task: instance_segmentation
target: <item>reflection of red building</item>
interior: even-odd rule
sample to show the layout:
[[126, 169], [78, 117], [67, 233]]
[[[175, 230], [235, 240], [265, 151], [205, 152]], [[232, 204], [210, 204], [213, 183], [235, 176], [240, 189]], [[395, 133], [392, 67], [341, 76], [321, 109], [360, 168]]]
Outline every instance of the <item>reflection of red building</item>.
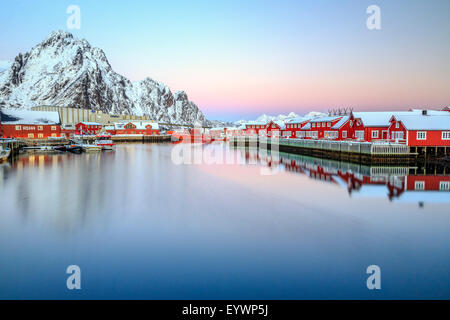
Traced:
[[101, 132], [102, 128], [102, 125], [98, 123], [94, 122], [81, 122], [77, 124], [76, 125], [76, 131], [75, 131], [77, 135], [96, 135]]
[[408, 175], [406, 181], [406, 190], [411, 191], [450, 191], [450, 176], [430, 175]]

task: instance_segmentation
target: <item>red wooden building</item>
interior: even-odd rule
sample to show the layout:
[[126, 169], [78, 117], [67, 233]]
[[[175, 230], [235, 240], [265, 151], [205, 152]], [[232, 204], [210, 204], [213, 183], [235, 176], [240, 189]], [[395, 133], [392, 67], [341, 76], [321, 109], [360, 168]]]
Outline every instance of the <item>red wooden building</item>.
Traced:
[[332, 126], [330, 130], [325, 131], [324, 136], [325, 139], [336, 140], [340, 141], [351, 140], [364, 141], [365, 137], [365, 128], [363, 123], [361, 119], [354, 117], [353, 112], [349, 115], [343, 116], [339, 121]]
[[296, 118], [289, 120], [286, 124], [286, 129], [287, 135], [283, 134], [284, 137], [289, 136], [289, 138], [304, 138], [305, 136], [305, 130], [300, 130], [311, 120], [306, 120], [303, 118]]
[[250, 136], [254, 135], [258, 136], [260, 135], [260, 131], [264, 131], [265, 134], [265, 131], [266, 123], [255, 121], [251, 121], [245, 124], [245, 129], [244, 131], [245, 135], [250, 135]]
[[59, 112], [39, 111], [31, 111], [11, 109], [3, 109], [0, 113], [0, 133], [3, 138], [15, 138], [38, 139], [46, 139], [50, 137], [56, 138], [61, 136], [61, 130]]
[[428, 115], [425, 113], [422, 115], [395, 115], [391, 118], [389, 130], [391, 139], [395, 141], [406, 143], [408, 146], [419, 147], [446, 147], [450, 146], [450, 116], [440, 116]]
[[[270, 121], [270, 122], [266, 124], [264, 132], [266, 137], [271, 138], [280, 138], [282, 133], [285, 129], [286, 128], [285, 124], [281, 121]], [[263, 133], [259, 134], [262, 135], [262, 134]]]
[[317, 118], [310, 120], [302, 129], [306, 130], [305, 134], [305, 138], [310, 139], [325, 139], [325, 133], [327, 133], [327, 137], [330, 137], [329, 133], [333, 131], [331, 128], [339, 122], [343, 116], [330, 116], [326, 117]]
[[101, 132], [103, 126], [99, 123], [93, 122], [81, 122], [75, 125], [76, 129], [75, 133], [78, 135], [96, 135]]
[[107, 132], [111, 134], [122, 135], [159, 135], [159, 127], [158, 123], [146, 121], [129, 121], [131, 122], [115, 123], [114, 126], [114, 133], [107, 131]]

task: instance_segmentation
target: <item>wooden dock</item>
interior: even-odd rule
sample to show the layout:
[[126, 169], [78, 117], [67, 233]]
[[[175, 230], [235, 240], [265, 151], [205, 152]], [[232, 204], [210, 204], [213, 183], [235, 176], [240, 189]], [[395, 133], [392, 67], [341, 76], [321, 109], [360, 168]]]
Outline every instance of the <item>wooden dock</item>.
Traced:
[[417, 153], [412, 152], [408, 146], [402, 144], [388, 143], [373, 143], [367, 142], [345, 141], [310, 140], [302, 139], [277, 139], [250, 137], [234, 137], [230, 139], [230, 144], [235, 146], [274, 149], [271, 145], [276, 145], [277, 151], [303, 155], [308, 155], [316, 157], [368, 164], [382, 164], [399, 163], [406, 164], [415, 162], [417, 158]]
[[20, 149], [20, 141], [19, 141], [15, 139], [0, 139], [0, 144], [1, 144], [3, 148], [7, 148], [11, 150], [11, 156], [18, 154]]

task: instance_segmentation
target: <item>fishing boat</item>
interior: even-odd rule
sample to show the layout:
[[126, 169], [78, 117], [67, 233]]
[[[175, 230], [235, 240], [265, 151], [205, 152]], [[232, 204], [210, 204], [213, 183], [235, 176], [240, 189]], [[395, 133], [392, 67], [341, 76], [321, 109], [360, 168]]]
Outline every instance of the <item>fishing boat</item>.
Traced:
[[67, 151], [67, 145], [61, 145], [59, 146], [55, 146], [54, 149], [56, 151], [64, 152]]
[[6, 161], [9, 158], [11, 151], [9, 148], [3, 148], [0, 144], [0, 162]]
[[83, 152], [84, 150], [82, 146], [83, 145], [75, 144], [71, 144], [73, 145], [68, 145], [66, 148], [67, 151], [72, 153], [79, 154]]
[[87, 152], [92, 152], [101, 151], [102, 149], [102, 147], [97, 145], [89, 144], [85, 144], [81, 145], [84, 151]]
[[97, 136], [97, 139], [94, 144], [101, 148], [103, 150], [113, 150], [115, 146], [115, 143], [111, 140], [111, 136], [106, 134], [102, 134], [102, 135]]

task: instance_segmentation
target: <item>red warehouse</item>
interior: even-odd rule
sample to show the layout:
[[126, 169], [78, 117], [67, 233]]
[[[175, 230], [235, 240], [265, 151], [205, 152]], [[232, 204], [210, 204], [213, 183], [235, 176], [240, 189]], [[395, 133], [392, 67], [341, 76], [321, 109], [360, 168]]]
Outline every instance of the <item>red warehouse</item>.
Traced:
[[38, 111], [31, 111], [11, 109], [3, 109], [0, 113], [0, 128], [1, 135], [5, 138], [15, 138], [38, 139], [45, 139], [51, 137], [60, 137], [61, 135], [60, 117], [58, 112]]
[[302, 129], [310, 120], [305, 120], [304, 118], [300, 117], [301, 118], [296, 118], [289, 120], [286, 124], [286, 129], [287, 135], [283, 134], [283, 136], [285, 136], [289, 135], [290, 138], [305, 138], [305, 131], [300, 129]]
[[277, 137], [277, 138], [281, 137], [281, 133], [286, 129], [285, 124], [281, 121], [271, 121], [265, 126], [265, 130], [262, 132], [260, 132], [260, 135], [264, 134], [262, 133], [264, 132], [266, 136], [270, 138]]
[[245, 134], [248, 135], [260, 135], [260, 131], [263, 131], [265, 136], [265, 128], [266, 124], [262, 122], [252, 121], [251, 121], [245, 124]]
[[132, 122], [115, 123], [114, 126], [115, 134], [118, 135], [159, 135], [159, 127], [158, 123], [145, 121], [130, 121]]
[[393, 115], [389, 129], [391, 137], [392, 138], [397, 141], [403, 141], [409, 146], [417, 148], [417, 152], [421, 153], [423, 151], [427, 153], [431, 152], [436, 154], [441, 153], [447, 154], [450, 149], [450, 122], [450, 116], [429, 116], [425, 111], [423, 115], [409, 115], [405, 116]]
[[343, 116], [337, 123], [332, 126], [330, 130], [325, 131], [324, 136], [325, 139], [337, 140], [342, 141], [347, 140], [351, 140], [364, 141], [365, 137], [365, 131], [364, 125], [361, 119], [354, 117], [353, 113], [347, 116]]
[[325, 117], [317, 118], [310, 120], [308, 124], [303, 127], [307, 129], [305, 134], [306, 138], [315, 139], [325, 139], [325, 133], [332, 131], [331, 128], [339, 122], [343, 116], [329, 116]]
[[93, 122], [81, 122], [77, 124], [76, 125], [76, 134], [79, 135], [96, 135], [101, 132], [103, 126], [99, 123]]

